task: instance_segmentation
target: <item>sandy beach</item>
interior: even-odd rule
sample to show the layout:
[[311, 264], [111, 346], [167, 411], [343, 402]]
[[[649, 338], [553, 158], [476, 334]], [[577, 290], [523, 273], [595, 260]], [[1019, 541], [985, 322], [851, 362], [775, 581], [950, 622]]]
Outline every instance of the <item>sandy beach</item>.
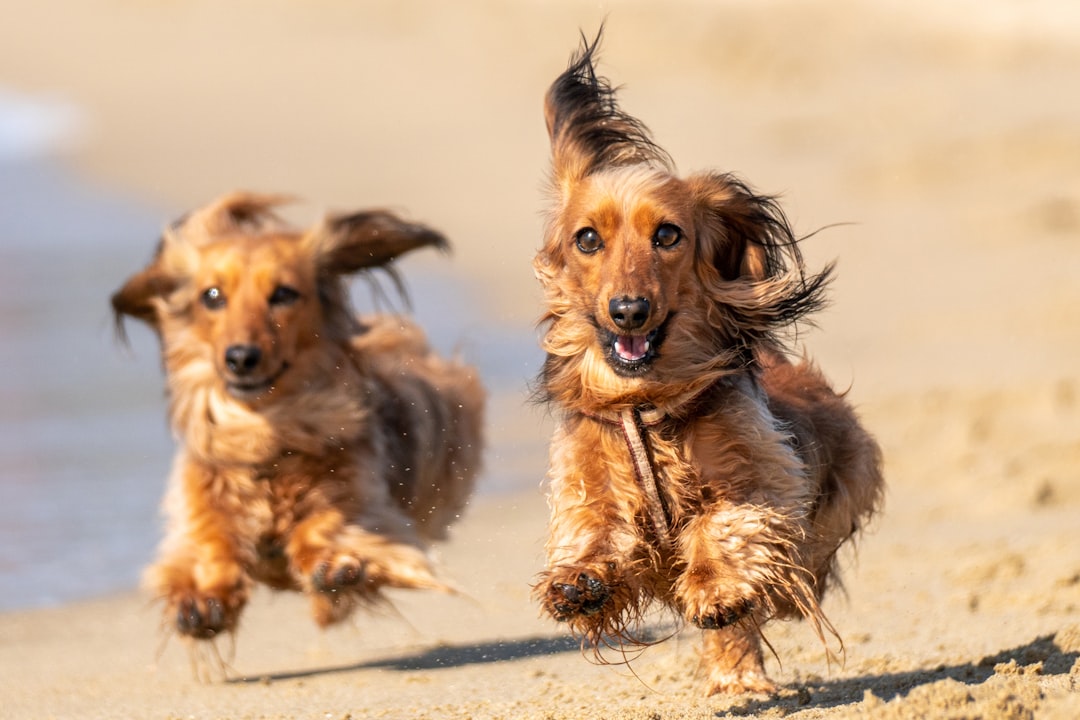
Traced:
[[528, 403], [527, 372], [513, 368], [493, 385], [484, 492], [436, 555], [442, 572], [464, 590], [461, 596], [397, 593], [390, 606], [324, 632], [311, 625], [303, 598], [258, 592], [234, 641], [196, 652], [161, 633], [159, 611], [138, 591], [51, 607], [0, 613], [0, 714], [5, 718], [439, 718], [628, 719], [742, 717], [847, 718], [1074, 718], [1080, 715], [1080, 93], [1080, 13], [1067, 2], [914, 3], [821, 1], [515, 2], [208, 2], [42, 0], [32, 3], [0, 2], [0, 81], [18, 92], [63, 96], [84, 113], [83, 130], [59, 159], [78, 176], [162, 210], [162, 222], [231, 188], [287, 192], [309, 201], [297, 214], [387, 205], [443, 230], [455, 246], [451, 257], [419, 256], [405, 265], [420, 277], [453, 277], [487, 332], [527, 337], [541, 307], [530, 263], [540, 239], [548, 154], [541, 97], [579, 42], [607, 19], [601, 69], [621, 90], [623, 108], [642, 119], [684, 172], [711, 168], [736, 172], [763, 192], [778, 194], [799, 234], [817, 233], [803, 247], [811, 268], [838, 260], [832, 303], [799, 342], [853, 401], [884, 449], [889, 487], [885, 510], [842, 561], [846, 591], [827, 598], [825, 609], [845, 642], [840, 662], [832, 662], [810, 629], [796, 622], [767, 625], [768, 669], [783, 687], [777, 696], [700, 697], [696, 634], [656, 618], [655, 633], [675, 636], [615, 665], [599, 665], [529, 600], [530, 580], [540, 570], [547, 512], [542, 487], [551, 419]]

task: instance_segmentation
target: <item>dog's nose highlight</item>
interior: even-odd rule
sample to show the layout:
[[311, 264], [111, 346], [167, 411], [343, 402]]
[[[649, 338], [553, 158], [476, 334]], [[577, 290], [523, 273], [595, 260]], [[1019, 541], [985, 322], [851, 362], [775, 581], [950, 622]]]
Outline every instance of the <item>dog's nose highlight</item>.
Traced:
[[225, 352], [225, 363], [229, 370], [239, 376], [248, 374], [257, 367], [261, 359], [261, 351], [257, 346], [251, 345], [238, 345], [229, 346]]
[[609, 313], [615, 325], [621, 329], [630, 330], [642, 327], [648, 319], [650, 310], [650, 304], [648, 299], [643, 297], [631, 298], [623, 296], [611, 299], [609, 303]]

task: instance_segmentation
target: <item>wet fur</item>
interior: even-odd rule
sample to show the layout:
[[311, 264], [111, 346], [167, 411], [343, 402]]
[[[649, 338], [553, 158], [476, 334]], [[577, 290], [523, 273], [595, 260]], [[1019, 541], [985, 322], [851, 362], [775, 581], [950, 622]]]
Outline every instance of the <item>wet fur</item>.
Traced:
[[[282, 198], [235, 192], [167, 227], [150, 265], [130, 278], [111, 300], [120, 326], [124, 315], [144, 321], [159, 334], [166, 377], [171, 423], [179, 444], [164, 506], [169, 524], [156, 561], [145, 574], [146, 586], [165, 603], [165, 621], [182, 635], [204, 640], [235, 631], [254, 582], [308, 594], [314, 620], [323, 626], [346, 618], [356, 606], [378, 600], [383, 587], [450, 590], [434, 573], [425, 550], [431, 540], [442, 539], [469, 499], [480, 462], [483, 391], [472, 368], [434, 355], [419, 328], [406, 318], [391, 315], [353, 316], [344, 279], [351, 274], [385, 266], [399, 254], [421, 247], [445, 248], [446, 240], [434, 231], [379, 210], [329, 218], [308, 231], [292, 229], [272, 213]], [[258, 362], [251, 367], [230, 367], [228, 349], [257, 348]], [[211, 287], [220, 303], [204, 297]]]
[[[584, 45], [549, 91], [544, 109], [552, 146], [551, 202], [543, 246], [533, 264], [546, 298], [544, 348], [547, 355], [537, 394], [559, 412], [550, 452], [550, 532], [546, 568], [533, 590], [544, 611], [596, 645], [634, 642], [633, 625], [656, 602], [704, 629], [703, 661], [709, 694], [774, 690], [763, 666], [760, 626], [772, 618], [804, 617], [821, 637], [834, 632], [819, 603], [836, 574], [835, 552], [877, 511], [883, 490], [880, 450], [850, 407], [809, 361], [791, 362], [785, 347], [794, 324], [822, 306], [832, 268], [807, 275], [795, 238], [779, 205], [728, 173], [678, 176], [668, 155], [653, 143], [645, 126], [619, 109], [611, 86], [593, 70], [598, 39]], [[670, 527], [670, 549], [657, 538], [617, 415], [627, 407], [657, 410], [663, 419], [642, 431]], [[612, 301], [647, 300], [647, 319], [629, 331]]]

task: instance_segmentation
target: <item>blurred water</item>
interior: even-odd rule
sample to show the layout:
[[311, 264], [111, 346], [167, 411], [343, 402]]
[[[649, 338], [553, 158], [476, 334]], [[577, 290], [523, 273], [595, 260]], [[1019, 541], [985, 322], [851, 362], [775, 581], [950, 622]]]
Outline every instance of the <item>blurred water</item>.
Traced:
[[156, 540], [158, 525], [156, 507], [172, 447], [164, 419], [155, 352], [150, 335], [134, 338], [131, 354], [114, 345], [106, 298], [129, 269], [147, 256], [160, 221], [157, 215], [75, 183], [45, 158], [0, 159], [0, 585], [0, 608], [44, 605], [133, 585]]
[[[173, 213], [147, 208], [79, 181], [49, 157], [49, 148], [64, 142], [64, 125], [47, 113], [0, 93], [0, 610], [48, 605], [133, 587], [143, 566], [151, 559], [162, 527], [157, 510], [174, 448], [165, 420], [165, 407], [156, 342], [151, 332], [141, 327], [130, 327], [130, 350], [116, 344], [108, 306], [109, 294], [150, 257], [159, 229]], [[445, 271], [412, 270], [406, 261], [404, 271], [415, 313], [441, 351], [457, 351], [478, 365], [491, 392], [518, 393], [540, 362], [535, 337], [528, 328], [498, 328], [478, 312], [477, 298], [451, 274], [452, 262]], [[506, 477], [484, 476], [480, 492], [509, 490]], [[371, 292], [359, 284], [353, 293], [361, 309], [370, 309]]]

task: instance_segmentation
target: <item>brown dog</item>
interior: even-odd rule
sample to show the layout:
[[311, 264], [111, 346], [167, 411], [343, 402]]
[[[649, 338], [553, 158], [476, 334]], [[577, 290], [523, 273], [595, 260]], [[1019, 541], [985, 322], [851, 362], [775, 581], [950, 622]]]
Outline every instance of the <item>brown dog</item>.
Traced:
[[379, 210], [331, 218], [305, 233], [289, 228], [271, 213], [283, 198], [237, 193], [223, 198], [167, 227], [151, 265], [131, 278], [111, 299], [119, 325], [125, 314], [149, 323], [160, 337], [173, 426], [180, 445], [164, 503], [169, 523], [158, 561], [146, 573], [147, 584], [166, 604], [166, 618], [181, 634], [205, 640], [235, 629], [254, 582], [307, 593], [320, 626], [344, 619], [358, 603], [378, 599], [380, 587], [448, 589], [433, 573], [424, 549], [430, 540], [441, 539], [467, 503], [480, 462], [483, 392], [473, 369], [434, 356], [419, 329], [400, 316], [353, 317], [344, 280], [348, 274], [384, 266], [406, 250], [446, 246], [442, 235]]
[[546, 612], [595, 644], [634, 642], [631, 626], [655, 600], [702, 628], [709, 693], [774, 690], [764, 669], [759, 627], [771, 617], [807, 617], [821, 637], [833, 630], [818, 604], [835, 572], [835, 552], [876, 512], [883, 489], [880, 450], [847, 403], [809, 362], [793, 363], [786, 356], [781, 334], [821, 304], [830, 271], [807, 277], [796, 242], [780, 208], [729, 174], [699, 174], [681, 179], [642, 123], [618, 110], [612, 88], [593, 71], [595, 45], [586, 44], [550, 89], [545, 108], [553, 155], [552, 198], [544, 243], [533, 264], [546, 296], [545, 364], [540, 377], [541, 396], [562, 410], [550, 453], [550, 532], [547, 567], [534, 591]]

